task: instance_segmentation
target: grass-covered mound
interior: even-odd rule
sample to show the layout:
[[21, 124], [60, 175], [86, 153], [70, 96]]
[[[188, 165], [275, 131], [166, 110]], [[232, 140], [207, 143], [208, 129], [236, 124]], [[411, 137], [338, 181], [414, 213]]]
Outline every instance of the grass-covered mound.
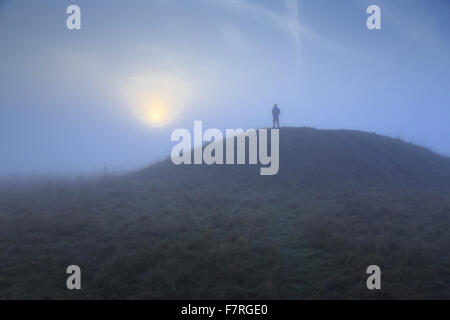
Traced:
[[[275, 176], [259, 176], [259, 166], [175, 166], [168, 160], [132, 174], [71, 181], [54, 179], [24, 183], [2, 183], [0, 191], [0, 298], [136, 298], [173, 299], [272, 298], [276, 299], [333, 298], [450, 298], [450, 160], [425, 149], [391, 138], [355, 131], [332, 131], [301, 128], [282, 128], [280, 132], [280, 173]], [[366, 289], [366, 267], [373, 264], [380, 265], [382, 272], [382, 290], [374, 292]], [[73, 263], [82, 268], [82, 291], [66, 290], [66, 267]]]

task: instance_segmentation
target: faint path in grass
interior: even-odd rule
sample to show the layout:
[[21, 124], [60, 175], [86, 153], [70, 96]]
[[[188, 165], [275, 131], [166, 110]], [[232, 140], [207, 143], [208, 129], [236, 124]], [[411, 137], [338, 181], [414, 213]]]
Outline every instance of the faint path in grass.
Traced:
[[296, 226], [296, 222], [301, 214], [301, 209], [294, 209], [277, 212], [275, 208], [271, 217], [271, 224], [270, 239], [279, 247], [281, 268], [280, 283], [278, 290], [279, 298], [286, 299], [307, 299], [311, 296], [314, 275], [320, 268], [320, 264], [317, 253], [306, 244], [302, 239], [300, 232]]

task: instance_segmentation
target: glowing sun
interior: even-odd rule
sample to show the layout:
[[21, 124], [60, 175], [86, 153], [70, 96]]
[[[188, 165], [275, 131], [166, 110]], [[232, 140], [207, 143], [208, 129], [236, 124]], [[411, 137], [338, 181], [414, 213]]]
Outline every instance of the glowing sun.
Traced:
[[127, 103], [130, 107], [135, 117], [143, 124], [153, 127], [161, 127], [166, 125], [175, 120], [183, 112], [190, 95], [186, 83], [172, 76], [148, 76], [134, 77], [130, 78], [131, 81], [125, 91], [125, 95]]
[[148, 100], [143, 102], [137, 115], [142, 122], [149, 124], [153, 126], [164, 126], [172, 120], [171, 113], [171, 106], [166, 99], [159, 97], [153, 97]]

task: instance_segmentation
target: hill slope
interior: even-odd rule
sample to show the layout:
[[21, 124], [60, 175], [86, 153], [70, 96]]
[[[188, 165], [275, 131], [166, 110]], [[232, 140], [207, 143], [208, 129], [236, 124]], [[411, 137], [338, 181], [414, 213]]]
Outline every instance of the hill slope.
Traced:
[[[396, 298], [450, 298], [450, 266], [450, 160], [425, 149], [391, 138], [355, 131], [282, 128], [280, 134], [280, 170], [277, 176], [259, 176], [259, 166], [175, 166], [167, 160], [135, 173], [117, 177], [105, 177], [91, 181], [64, 182], [52, 181], [35, 185], [2, 188], [0, 199], [0, 297], [43, 298]], [[78, 293], [65, 290], [65, 268], [70, 264], [79, 264], [83, 271], [83, 290]], [[373, 263], [382, 268], [382, 291], [376, 292], [365, 289], [366, 268]]]
[[185, 183], [193, 181], [203, 184], [210, 184], [252, 182], [263, 184], [294, 183], [297, 187], [310, 189], [377, 188], [397, 188], [420, 191], [441, 191], [450, 189], [450, 159], [439, 155], [425, 148], [406, 143], [400, 140], [364, 132], [343, 130], [319, 130], [308, 128], [282, 128], [280, 135], [280, 169], [278, 175], [266, 177], [259, 177], [259, 165], [232, 166], [222, 165], [206, 166], [208, 165], [174, 166], [169, 159], [133, 174], [132, 179], [147, 178], [151, 177], [160, 183], [171, 182], [180, 182]]

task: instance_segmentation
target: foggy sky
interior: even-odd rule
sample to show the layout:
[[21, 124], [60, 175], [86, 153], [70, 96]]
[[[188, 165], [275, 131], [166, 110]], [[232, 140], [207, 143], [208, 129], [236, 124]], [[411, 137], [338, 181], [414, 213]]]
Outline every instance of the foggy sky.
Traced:
[[[339, 129], [356, 129], [389, 135], [429, 147], [442, 154], [450, 154], [450, 21], [450, 2], [443, 0], [426, 1], [422, 0], [344, 0], [340, 1], [308, 0], [259, 1], [253, 0], [197, 0], [131, 1], [119, 0], [35, 1], [0, 1], [0, 174], [59, 173], [88, 173], [103, 169], [105, 164], [112, 170], [127, 170], [144, 166], [169, 155], [171, 147], [170, 134], [176, 128], [183, 127], [192, 130], [193, 120], [203, 120], [205, 128], [253, 128], [271, 126], [271, 106], [277, 102], [281, 110], [281, 125]], [[167, 123], [158, 127], [142, 121], [137, 114], [136, 105], [145, 97], [157, 97], [165, 101]], [[380, 5], [382, 12], [382, 30], [371, 31], [366, 28], [366, 8], [371, 4]], [[82, 30], [67, 30], [65, 9], [71, 4], [80, 5], [82, 12]]]

